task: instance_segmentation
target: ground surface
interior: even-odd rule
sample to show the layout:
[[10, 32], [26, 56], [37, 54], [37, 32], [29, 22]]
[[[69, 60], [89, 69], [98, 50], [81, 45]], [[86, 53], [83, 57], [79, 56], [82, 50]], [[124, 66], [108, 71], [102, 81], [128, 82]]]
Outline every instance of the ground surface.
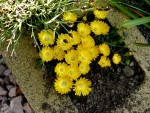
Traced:
[[[104, 69], [94, 70], [90, 75], [89, 73], [88, 77], [92, 82], [92, 92], [86, 97], [78, 97], [70, 96], [72, 97], [72, 101], [76, 106], [78, 109], [80, 113], [111, 113], [116, 107], [120, 107], [126, 104], [126, 98], [130, 97], [130, 95], [134, 90], [134, 89], [138, 87], [143, 80], [144, 78], [144, 74], [143, 72], [136, 61], [132, 60], [130, 64], [128, 65], [123, 64], [123, 63], [119, 65], [109, 69]], [[109, 77], [108, 75], [109, 73]]]
[[[9, 69], [5, 63], [0, 63], [0, 113], [33, 113], [32, 109], [31, 108], [25, 97], [21, 91], [14, 78], [13, 77], [13, 76], [10, 69]], [[0, 60], [1, 62], [1, 58]]]

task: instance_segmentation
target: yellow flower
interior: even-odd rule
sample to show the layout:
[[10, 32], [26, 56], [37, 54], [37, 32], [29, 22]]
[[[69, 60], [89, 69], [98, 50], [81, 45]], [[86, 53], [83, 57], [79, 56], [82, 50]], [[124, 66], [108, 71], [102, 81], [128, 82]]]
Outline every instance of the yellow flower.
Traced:
[[99, 46], [100, 53], [104, 55], [104, 56], [108, 56], [110, 54], [110, 50], [109, 46], [105, 43], [104, 43], [100, 45]]
[[46, 46], [48, 46], [50, 43], [51, 45], [54, 44], [55, 36], [54, 37], [54, 32], [50, 29], [46, 30], [41, 31], [39, 34], [38, 34], [41, 45]]
[[78, 54], [77, 51], [73, 50], [70, 50], [70, 52], [69, 50], [65, 56], [65, 59], [67, 63], [73, 65], [77, 65], [79, 62], [78, 58]]
[[114, 54], [112, 59], [114, 63], [115, 64], [119, 64], [121, 60], [121, 56], [118, 54]]
[[79, 61], [87, 64], [90, 64], [92, 59], [88, 50], [84, 49], [80, 51], [77, 52], [79, 53], [78, 56]]
[[82, 37], [81, 40], [83, 46], [87, 48], [94, 47], [95, 46], [95, 42], [93, 38], [89, 35]]
[[80, 43], [81, 41], [81, 37], [78, 33], [77, 31], [72, 31], [72, 29], [69, 33], [70, 38], [71, 36], [71, 41], [72, 45], [76, 45]]
[[69, 12], [65, 13], [63, 15], [63, 20], [71, 22], [75, 22], [77, 19], [77, 15]]
[[108, 11], [106, 11], [95, 9], [93, 12], [96, 18], [97, 17], [99, 19], [105, 19], [106, 18], [108, 13], [106, 12]]
[[71, 65], [69, 66], [68, 67], [68, 75], [71, 79], [75, 80], [80, 77], [81, 73], [79, 72], [79, 68], [77, 66], [73, 66]]
[[63, 60], [65, 56], [65, 54], [64, 50], [62, 50], [59, 46], [55, 46], [54, 48], [55, 56], [54, 54], [54, 59], [61, 60]]
[[55, 71], [58, 76], [63, 76], [67, 75], [68, 65], [67, 64], [63, 62], [64, 63], [58, 63], [55, 68]]
[[92, 32], [96, 34], [97, 35], [102, 35], [100, 34], [106, 35], [109, 31], [109, 27], [105, 22], [101, 21], [93, 20], [95, 21], [91, 22], [91, 28]]
[[54, 55], [54, 50], [48, 47], [43, 47], [41, 51], [40, 52], [40, 56], [42, 60], [47, 62], [52, 60]]
[[88, 48], [84, 48], [86, 47], [81, 44], [78, 44], [77, 48], [78, 54], [81, 50], [86, 49]]
[[92, 59], [96, 59], [98, 56], [100, 52], [99, 51], [99, 47], [98, 46], [94, 46], [94, 47], [89, 48], [89, 52], [92, 58]]
[[75, 84], [74, 83], [73, 91], [75, 91], [75, 95], [81, 96], [81, 95], [85, 96], [89, 94], [90, 93], [92, 89], [91, 88], [91, 83], [92, 85], [91, 81], [85, 78], [79, 78], [81, 79], [77, 80]]
[[70, 36], [67, 34], [61, 34], [60, 36], [59, 34], [57, 41], [57, 45], [63, 49], [63, 50], [67, 50], [71, 48], [72, 46], [70, 40]]
[[69, 92], [70, 90], [71, 92], [71, 89], [73, 85], [73, 84], [72, 80], [68, 77], [64, 76], [65, 77], [59, 77], [55, 80], [54, 85], [56, 91], [61, 94], [65, 94]]
[[82, 23], [78, 23], [77, 27], [77, 31], [81, 34], [79, 35], [85, 36], [90, 34], [91, 32], [90, 26], [88, 24]]
[[110, 67], [111, 66], [110, 59], [105, 56], [101, 56], [101, 58], [98, 63], [101, 67]]
[[89, 72], [90, 70], [90, 66], [89, 65], [84, 63], [80, 63], [79, 66], [79, 70], [81, 74], [85, 74]]

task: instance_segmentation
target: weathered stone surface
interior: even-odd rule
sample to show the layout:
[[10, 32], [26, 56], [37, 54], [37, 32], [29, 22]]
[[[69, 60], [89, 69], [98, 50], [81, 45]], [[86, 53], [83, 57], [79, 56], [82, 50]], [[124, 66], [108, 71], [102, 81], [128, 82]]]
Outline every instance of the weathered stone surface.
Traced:
[[33, 110], [32, 112], [31, 108], [28, 103], [25, 103], [23, 106], [23, 111], [24, 109], [25, 113], [33, 113]]
[[0, 84], [4, 84], [3, 78], [2, 80], [0, 77]]
[[8, 104], [4, 103], [3, 105], [2, 103], [2, 106], [0, 110], [1, 113], [10, 113], [8, 112], [7, 112], [9, 108]]
[[8, 97], [12, 97], [16, 96], [16, 87], [10, 89], [8, 95], [10, 96]]
[[0, 65], [0, 77], [2, 75], [5, 69], [6, 68], [2, 65]]
[[0, 86], [0, 96], [5, 95], [6, 95], [7, 91], [5, 90]]
[[9, 91], [12, 87], [13, 88], [15, 87], [12, 85], [7, 85], [6, 87]]
[[21, 96], [20, 96], [13, 98], [10, 102], [10, 109], [8, 109], [12, 112], [17, 113], [24, 113], [23, 110], [21, 102], [22, 100]]
[[9, 76], [11, 74], [11, 70], [10, 69], [6, 69], [3, 73], [5, 76]]
[[9, 78], [10, 82], [14, 84], [15, 86], [17, 84], [15, 79], [14, 76], [10, 75], [9, 74]]

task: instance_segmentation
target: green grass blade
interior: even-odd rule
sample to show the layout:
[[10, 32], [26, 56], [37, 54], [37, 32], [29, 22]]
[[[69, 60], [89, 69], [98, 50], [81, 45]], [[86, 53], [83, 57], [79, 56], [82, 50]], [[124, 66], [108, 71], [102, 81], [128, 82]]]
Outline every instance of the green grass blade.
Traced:
[[143, 24], [150, 22], [150, 17], [142, 17], [144, 18], [133, 19], [135, 20], [130, 20], [121, 24], [122, 27], [135, 26]]
[[145, 1], [149, 6], [150, 4], [150, 0], [145, 0]]
[[120, 4], [117, 4], [117, 2], [110, 0], [109, 3], [113, 6], [117, 8], [121, 11], [126, 14], [132, 18], [137, 19], [135, 18], [139, 18], [137, 15], [132, 12], [127, 8], [124, 6]]
[[145, 11], [141, 9], [136, 6], [130, 5], [126, 3], [121, 2], [117, 2], [119, 3], [132, 8], [137, 10], [143, 13], [150, 15], [150, 13]]

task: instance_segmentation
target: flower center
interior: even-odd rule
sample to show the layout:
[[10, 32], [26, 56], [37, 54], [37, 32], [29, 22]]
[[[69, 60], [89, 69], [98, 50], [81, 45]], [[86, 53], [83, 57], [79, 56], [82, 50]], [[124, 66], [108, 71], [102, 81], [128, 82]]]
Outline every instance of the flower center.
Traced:
[[60, 72], [63, 72], [65, 70], [62, 68], [60, 68]]
[[82, 83], [81, 82], [78, 86], [79, 89], [83, 89], [84, 88], [84, 84]]
[[66, 81], [62, 81], [61, 85], [62, 87], [66, 87], [67, 86], [67, 82]]
[[75, 61], [75, 58], [73, 57], [71, 57], [71, 61]]
[[73, 75], [74, 75], [74, 71], [70, 71], [70, 74]]
[[47, 36], [46, 35], [44, 40], [46, 41], [50, 41], [50, 38]]
[[51, 53], [47, 52], [46, 51], [45, 56], [50, 56], [50, 54]]

